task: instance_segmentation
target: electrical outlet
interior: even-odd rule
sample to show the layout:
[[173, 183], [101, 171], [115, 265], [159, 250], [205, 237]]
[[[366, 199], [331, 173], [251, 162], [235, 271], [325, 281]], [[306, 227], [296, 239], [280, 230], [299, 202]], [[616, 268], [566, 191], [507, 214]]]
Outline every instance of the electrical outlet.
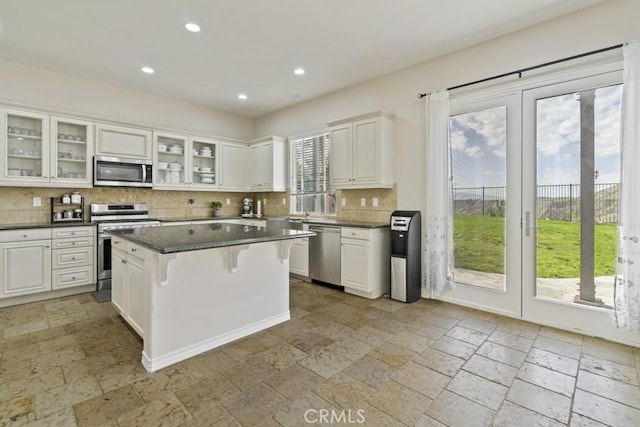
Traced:
[[372, 206], [375, 208], [379, 207], [378, 206], [378, 198], [374, 197], [373, 199], [372, 197]]
[[33, 207], [41, 207], [42, 205], [41, 197], [33, 197]]
[[366, 198], [361, 198], [361, 207], [366, 207]]
[[285, 206], [286, 206], [286, 198], [283, 197], [282, 200], [282, 205]]
[[346, 202], [346, 198], [341, 198], [341, 206], [344, 207], [345, 207], [347, 203]]
[[229, 198], [226, 199], [226, 204], [229, 205], [231, 204], [231, 199]]
[[267, 204], [267, 200], [265, 197], [263, 200], [263, 205], [266, 206]]

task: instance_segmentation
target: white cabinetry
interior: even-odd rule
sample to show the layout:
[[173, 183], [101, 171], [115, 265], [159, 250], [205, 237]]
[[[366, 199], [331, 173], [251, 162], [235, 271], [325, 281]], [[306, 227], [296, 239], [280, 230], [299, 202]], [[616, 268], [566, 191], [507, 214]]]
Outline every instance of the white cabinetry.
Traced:
[[287, 181], [287, 169], [285, 139], [280, 137], [272, 136], [252, 141], [249, 149], [250, 153], [249, 157], [250, 183], [250, 189], [253, 191], [286, 191]]
[[29, 229], [0, 231], [0, 298], [6, 298], [42, 292], [51, 290], [51, 228], [43, 229]]
[[49, 115], [24, 111], [1, 109], [0, 114], [0, 146], [3, 154], [0, 156], [2, 181], [9, 183], [19, 183], [29, 185], [41, 185], [49, 183]]
[[153, 160], [152, 151], [152, 132], [148, 130], [136, 128], [97, 123], [95, 127], [96, 133], [96, 140], [95, 155], [129, 158], [136, 158], [149, 160]]
[[[305, 277], [309, 277], [309, 238], [305, 238], [293, 242], [290, 251], [289, 261], [290, 267], [290, 273]], [[308, 230], [308, 225], [303, 223], [303, 230]]]
[[344, 287], [345, 292], [368, 298], [376, 298], [390, 291], [390, 237], [388, 228], [359, 228], [343, 227], [341, 231], [341, 283]]
[[218, 178], [219, 163], [218, 158], [219, 143], [215, 140], [207, 138], [172, 134], [161, 132], [154, 132], [153, 152], [155, 169], [154, 174], [154, 189], [175, 190], [196, 190], [203, 191], [219, 189]]
[[78, 188], [92, 186], [91, 165], [94, 145], [93, 132], [93, 123], [75, 119], [52, 116], [33, 112], [12, 110], [1, 110], [0, 119], [0, 143], [2, 153], [0, 157], [1, 179], [5, 185], [49, 186]]
[[117, 237], [112, 237], [112, 266], [118, 264], [120, 268], [112, 268], [112, 303], [122, 316], [139, 335], [144, 338], [145, 325], [146, 321], [146, 307], [148, 306], [144, 296], [145, 291], [144, 286], [147, 283], [145, 277], [145, 260], [136, 254], [143, 253], [138, 246]]
[[51, 116], [50, 173], [51, 182], [57, 186], [66, 187], [92, 187], [92, 161], [94, 149], [93, 123], [75, 119]]
[[189, 171], [190, 147], [188, 136], [177, 135], [159, 132], [154, 132], [153, 136], [154, 138], [154, 189], [181, 189], [187, 187], [193, 174]]
[[245, 144], [226, 142], [220, 142], [220, 180], [219, 184], [221, 190], [240, 191], [246, 190], [247, 184], [246, 161], [247, 147]]
[[378, 111], [371, 113], [344, 119], [328, 123], [330, 130], [331, 149], [330, 156], [331, 174], [330, 179], [332, 188], [393, 188], [393, 128], [392, 115]]
[[52, 289], [56, 290], [92, 284], [96, 282], [94, 266], [96, 257], [95, 246], [95, 227], [91, 226], [81, 226], [79, 227], [72, 227], [56, 228], [52, 229]]

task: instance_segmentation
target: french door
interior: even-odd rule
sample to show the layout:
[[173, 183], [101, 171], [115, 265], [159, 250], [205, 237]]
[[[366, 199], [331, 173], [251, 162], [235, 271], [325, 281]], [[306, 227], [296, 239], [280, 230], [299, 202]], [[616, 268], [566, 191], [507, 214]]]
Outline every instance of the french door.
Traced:
[[522, 317], [527, 320], [636, 345], [640, 344], [640, 336], [616, 328], [613, 322], [614, 289], [618, 234], [618, 218], [621, 154], [621, 109], [622, 95], [621, 72], [613, 72], [523, 91], [522, 234], [522, 268], [523, 280]]
[[444, 300], [513, 317], [521, 317], [520, 213], [521, 209], [521, 194], [520, 93], [511, 93], [459, 103], [452, 101], [449, 123], [450, 133], [451, 187], [454, 216], [454, 271], [455, 287], [443, 293], [440, 298]]
[[451, 181], [454, 216], [454, 268], [455, 288], [440, 295], [443, 300], [539, 323], [636, 345], [640, 344], [640, 336], [616, 328], [613, 322], [613, 310], [620, 176], [621, 142], [620, 133], [622, 88], [620, 72], [610, 72], [490, 97], [453, 101], [450, 116]]

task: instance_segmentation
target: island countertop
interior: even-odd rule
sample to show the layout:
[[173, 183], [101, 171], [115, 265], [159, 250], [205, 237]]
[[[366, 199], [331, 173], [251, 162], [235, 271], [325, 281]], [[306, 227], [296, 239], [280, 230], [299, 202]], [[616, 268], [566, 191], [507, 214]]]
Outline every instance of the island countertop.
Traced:
[[301, 238], [315, 236], [314, 232], [286, 229], [267, 226], [263, 227], [226, 223], [214, 223], [212, 224], [196, 224], [188, 225], [141, 227], [132, 229], [106, 230], [104, 231], [115, 236], [119, 236], [134, 243], [160, 253], [164, 254], [250, 244], [273, 241]]

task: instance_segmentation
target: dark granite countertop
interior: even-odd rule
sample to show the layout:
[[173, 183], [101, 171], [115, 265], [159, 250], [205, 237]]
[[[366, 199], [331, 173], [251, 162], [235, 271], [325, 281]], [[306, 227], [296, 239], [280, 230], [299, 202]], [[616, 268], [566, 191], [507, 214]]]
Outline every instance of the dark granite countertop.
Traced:
[[311, 225], [330, 225], [344, 227], [369, 228], [380, 228], [389, 227], [389, 222], [378, 222], [362, 221], [348, 220], [334, 219], [312, 218], [307, 218], [291, 217], [291, 219], [300, 220], [304, 223]]
[[119, 236], [134, 243], [163, 254], [224, 247], [298, 238], [312, 236], [316, 233], [267, 226], [261, 227], [236, 224], [196, 224], [192, 225], [181, 225], [169, 227], [143, 227], [132, 229], [111, 230], [105, 231], [115, 236]]
[[55, 228], [66, 227], [89, 226], [94, 226], [96, 225], [89, 222], [61, 222], [57, 223], [43, 222], [41, 223], [30, 223], [8, 224], [0, 224], [0, 230], [30, 229], [43, 228]]
[[173, 222], [194, 221], [192, 222], [201, 221], [212, 221], [210, 220], [221, 221], [235, 219], [241, 219], [241, 216], [225, 216], [221, 217], [181, 217], [159, 218], [152, 218], [156, 220], [163, 222]]

